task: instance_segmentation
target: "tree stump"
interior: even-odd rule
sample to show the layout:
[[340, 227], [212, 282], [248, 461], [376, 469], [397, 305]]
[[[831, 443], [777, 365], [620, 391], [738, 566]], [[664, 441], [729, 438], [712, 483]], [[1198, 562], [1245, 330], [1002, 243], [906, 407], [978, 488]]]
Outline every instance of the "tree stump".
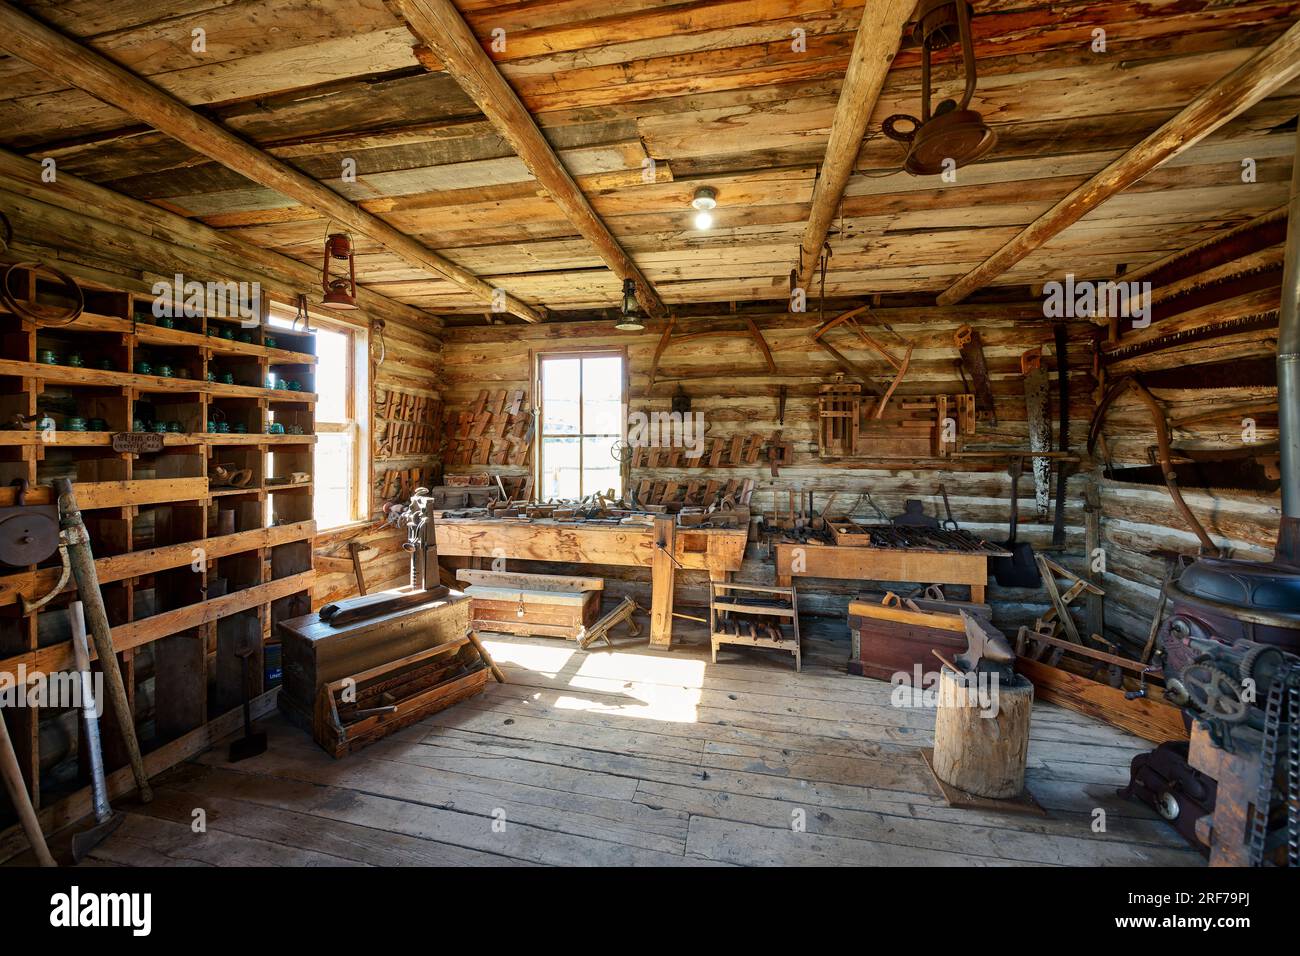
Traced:
[[[1007, 799], [1017, 797], [1023, 790], [1034, 685], [1017, 673], [1011, 682], [1001, 681], [994, 685], [990, 675], [956, 674], [946, 667], [941, 670], [933, 755], [933, 770], [940, 780], [958, 789], [986, 798]], [[975, 684], [978, 676], [985, 683]], [[972, 690], [981, 691], [977, 698]]]

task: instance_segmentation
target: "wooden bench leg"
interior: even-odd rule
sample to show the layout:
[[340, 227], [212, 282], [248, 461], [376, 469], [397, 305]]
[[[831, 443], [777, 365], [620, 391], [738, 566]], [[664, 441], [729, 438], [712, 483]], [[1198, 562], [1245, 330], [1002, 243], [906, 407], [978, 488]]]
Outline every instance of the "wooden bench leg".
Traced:
[[652, 647], [671, 647], [672, 629], [673, 592], [675, 580], [674, 550], [675, 546], [675, 518], [671, 515], [655, 517], [654, 534], [655, 548], [652, 559], [652, 593], [651, 626], [649, 642]]

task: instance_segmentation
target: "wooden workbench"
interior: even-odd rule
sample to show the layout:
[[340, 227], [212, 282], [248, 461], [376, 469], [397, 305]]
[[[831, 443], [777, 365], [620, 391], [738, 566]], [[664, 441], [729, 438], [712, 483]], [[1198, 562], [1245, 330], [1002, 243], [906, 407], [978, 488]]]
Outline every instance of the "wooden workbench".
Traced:
[[777, 585], [788, 586], [796, 576], [828, 579], [963, 585], [971, 587], [971, 603], [984, 603], [988, 576], [988, 553], [922, 551], [906, 549], [885, 549], [818, 544], [778, 543], [776, 547]]
[[652, 573], [651, 646], [670, 647], [675, 569], [708, 571], [711, 580], [722, 581], [741, 567], [748, 535], [747, 529], [734, 530], [677, 528], [672, 516], [657, 517], [655, 526], [589, 524], [549, 520], [473, 519], [441, 518], [436, 520], [436, 545], [439, 556], [464, 556], [582, 564], [649, 567]]

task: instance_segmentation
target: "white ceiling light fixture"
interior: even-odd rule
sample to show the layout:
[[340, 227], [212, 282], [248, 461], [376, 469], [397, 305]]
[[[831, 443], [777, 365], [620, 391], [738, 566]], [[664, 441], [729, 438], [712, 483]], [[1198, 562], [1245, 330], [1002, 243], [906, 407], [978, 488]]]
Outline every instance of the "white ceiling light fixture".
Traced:
[[691, 205], [697, 212], [694, 218], [695, 229], [703, 231], [708, 230], [713, 224], [713, 216], [711, 211], [717, 206], [716, 191], [710, 187], [699, 187], [695, 192]]

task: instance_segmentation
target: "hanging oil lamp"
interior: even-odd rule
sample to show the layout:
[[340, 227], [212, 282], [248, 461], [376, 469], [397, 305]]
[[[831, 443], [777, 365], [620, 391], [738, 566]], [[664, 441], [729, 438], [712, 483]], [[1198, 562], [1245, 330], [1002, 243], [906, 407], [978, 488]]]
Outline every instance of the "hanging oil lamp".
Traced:
[[[329, 233], [325, 240], [324, 255], [322, 269], [323, 307], [340, 310], [357, 309], [357, 289], [355, 275], [355, 255], [353, 242], [351, 236], [345, 233]], [[341, 262], [347, 262], [347, 275], [332, 275], [332, 267]]]
[[619, 331], [642, 331], [645, 327], [640, 314], [640, 309], [636, 296], [636, 287], [634, 279], [628, 278], [623, 281], [623, 289], [620, 321], [614, 326]]
[[[968, 107], [975, 91], [977, 77], [971, 30], [972, 6], [965, 0], [922, 0], [912, 36], [921, 48], [922, 93], [920, 118], [905, 114], [892, 114], [881, 124], [885, 135], [908, 146], [904, 168], [914, 175], [936, 175], [967, 165], [987, 153], [996, 144], [996, 135], [978, 112]], [[955, 42], [960, 44], [965, 82], [962, 100], [943, 99], [932, 110], [931, 65], [933, 52], [951, 47]]]

